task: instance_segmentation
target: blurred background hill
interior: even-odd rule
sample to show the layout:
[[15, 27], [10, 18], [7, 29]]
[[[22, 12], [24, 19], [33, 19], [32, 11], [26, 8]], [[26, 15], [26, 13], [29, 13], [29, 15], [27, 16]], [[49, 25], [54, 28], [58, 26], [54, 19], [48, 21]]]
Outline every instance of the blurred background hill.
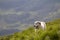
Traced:
[[55, 19], [55, 20], [47, 22], [46, 25], [47, 23], [46, 30], [43, 31], [42, 29], [37, 30], [37, 32], [35, 32], [33, 27], [31, 25], [31, 27], [20, 32], [20, 31], [10, 35], [0, 36], [0, 40], [60, 40], [60, 19]]
[[[50, 21], [54, 19], [60, 18], [60, 0], [0, 0], [0, 35], [4, 33], [3, 32], [7, 33], [6, 32], [9, 34], [9, 33], [13, 33], [18, 30], [19, 32], [19, 30], [23, 30], [27, 28], [32, 25], [33, 25], [34, 21], [38, 20], [48, 22], [46, 21]], [[12, 29], [12, 30], [11, 31], [11, 29]], [[3, 31], [4, 30], [6, 31]], [[8, 32], [8, 30], [9, 30], [9, 31]], [[12, 31], [14, 32], [11, 32]]]

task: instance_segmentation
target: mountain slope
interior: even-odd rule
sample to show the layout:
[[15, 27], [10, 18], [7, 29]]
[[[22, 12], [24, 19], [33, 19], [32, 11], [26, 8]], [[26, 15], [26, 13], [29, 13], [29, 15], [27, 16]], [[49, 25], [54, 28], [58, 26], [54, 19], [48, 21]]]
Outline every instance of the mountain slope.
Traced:
[[[5, 31], [8, 31], [9, 29], [13, 29], [14, 30], [14, 29], [23, 30], [29, 27], [29, 26], [32, 25], [36, 20], [40, 20], [41, 21], [42, 20], [42, 21], [46, 21], [47, 22], [47, 21], [50, 21], [56, 18], [60, 18], [60, 0], [0, 0], [0, 30], [5, 30]], [[3, 31], [0, 32], [1, 35], [1, 32], [3, 33]], [[10, 31], [8, 33], [10, 33]], [[8, 30], [7, 29], [8, 29]]]
[[32, 28], [32, 27], [28, 29], [21, 32], [18, 32], [8, 36], [0, 37], [0, 40], [60, 40], [60, 21], [59, 23], [60, 19], [56, 19], [58, 20], [54, 20], [50, 22], [47, 22], [47, 27], [45, 31], [44, 31], [40, 29], [36, 32], [34, 32], [34, 28]]

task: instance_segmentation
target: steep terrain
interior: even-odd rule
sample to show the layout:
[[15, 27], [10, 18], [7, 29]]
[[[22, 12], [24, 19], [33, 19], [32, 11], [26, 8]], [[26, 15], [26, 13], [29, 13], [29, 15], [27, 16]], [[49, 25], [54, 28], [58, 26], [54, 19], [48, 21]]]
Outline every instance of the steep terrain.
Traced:
[[[46, 21], [49, 21], [54, 20], [52, 19], [60, 18], [60, 0], [0, 0], [0, 36], [1, 34], [4, 35], [4, 33], [8, 33], [6, 35], [10, 33], [12, 34], [13, 33], [17, 31], [26, 29], [27, 28], [32, 25], [33, 25], [34, 21], [38, 20], [42, 21], [40, 20], [48, 22]], [[12, 32], [13, 29], [14, 32]], [[12, 29], [12, 30], [11, 31], [11, 29]], [[17, 30], [16, 31], [16, 29], [17, 29]], [[9, 30], [9, 31], [8, 32], [8, 30]]]
[[47, 25], [46, 30], [42, 31], [44, 30], [40, 29], [36, 32], [34, 32], [34, 28], [32, 27], [21, 32], [17, 32], [11, 35], [6, 36], [2, 36], [2, 38], [0, 35], [0, 40], [60, 40], [60, 19], [56, 19], [52, 21], [46, 23]]

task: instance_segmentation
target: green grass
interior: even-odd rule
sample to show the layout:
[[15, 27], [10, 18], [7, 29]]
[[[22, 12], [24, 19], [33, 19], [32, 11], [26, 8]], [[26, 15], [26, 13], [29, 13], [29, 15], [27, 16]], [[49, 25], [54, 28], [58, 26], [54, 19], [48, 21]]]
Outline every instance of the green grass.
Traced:
[[17, 32], [11, 35], [7, 36], [0, 37], [0, 40], [60, 40], [60, 19], [56, 19], [58, 20], [54, 20], [50, 22], [45, 23], [47, 24], [46, 30], [42, 31], [44, 30], [40, 29], [36, 32], [35, 32], [33, 27], [31, 27], [21, 32]]

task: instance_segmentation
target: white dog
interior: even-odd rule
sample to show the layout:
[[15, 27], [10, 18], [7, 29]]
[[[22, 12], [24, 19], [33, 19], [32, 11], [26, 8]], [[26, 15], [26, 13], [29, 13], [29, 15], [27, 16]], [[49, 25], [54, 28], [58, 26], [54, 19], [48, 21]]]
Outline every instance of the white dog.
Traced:
[[42, 28], [44, 31], [46, 28], [46, 23], [42, 21], [35, 21], [34, 23], [35, 31], [36, 33], [37, 29]]

